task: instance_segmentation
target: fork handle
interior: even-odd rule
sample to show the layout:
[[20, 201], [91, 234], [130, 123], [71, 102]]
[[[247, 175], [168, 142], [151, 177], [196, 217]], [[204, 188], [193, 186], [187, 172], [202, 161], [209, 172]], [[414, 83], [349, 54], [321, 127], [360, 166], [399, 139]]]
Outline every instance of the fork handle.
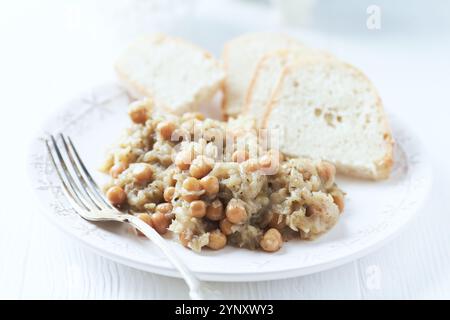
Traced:
[[134, 216], [126, 214], [124, 218], [124, 222], [127, 222], [144, 234], [148, 238], [164, 253], [167, 258], [172, 264], [179, 272], [187, 284], [189, 288], [189, 294], [191, 299], [196, 300], [204, 300], [208, 298], [205, 292], [206, 287], [201, 282], [186, 265], [172, 250], [168, 245], [164, 238], [163, 238], [150, 226], [140, 219]]

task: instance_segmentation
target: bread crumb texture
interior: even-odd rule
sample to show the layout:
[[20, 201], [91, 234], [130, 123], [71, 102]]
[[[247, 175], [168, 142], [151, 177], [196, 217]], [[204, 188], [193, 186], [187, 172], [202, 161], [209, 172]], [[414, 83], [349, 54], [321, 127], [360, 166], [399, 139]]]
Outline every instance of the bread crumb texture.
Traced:
[[310, 61], [286, 68], [267, 109], [263, 124], [279, 134], [280, 150], [292, 156], [303, 156], [331, 161], [336, 165], [339, 172], [362, 178], [381, 179], [389, 177], [392, 166], [393, 140], [380, 98], [374, 87], [364, 74], [355, 68], [342, 62], [322, 59], [314, 61]]
[[211, 54], [198, 47], [183, 40], [159, 34], [142, 37], [130, 45], [119, 58], [116, 64], [116, 71], [124, 84], [136, 98], [144, 96], [153, 98], [156, 108], [180, 114], [186, 111], [197, 109], [200, 103], [214, 95], [223, 86], [224, 72], [219, 62], [213, 58]]

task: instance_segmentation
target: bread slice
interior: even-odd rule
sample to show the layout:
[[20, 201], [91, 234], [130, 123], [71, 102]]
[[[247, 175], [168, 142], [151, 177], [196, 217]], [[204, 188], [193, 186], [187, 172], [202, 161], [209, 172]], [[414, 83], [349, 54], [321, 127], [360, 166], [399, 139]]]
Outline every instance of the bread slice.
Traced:
[[258, 126], [260, 126], [267, 106], [274, 91], [281, 77], [283, 69], [288, 65], [291, 65], [306, 59], [316, 58], [333, 59], [332, 55], [326, 52], [305, 47], [300, 49], [279, 50], [265, 54], [260, 60], [256, 67], [245, 98], [242, 113], [255, 118]]
[[116, 64], [116, 71], [125, 86], [130, 90], [130, 94], [137, 98], [148, 97], [153, 99], [157, 108], [177, 114], [197, 109], [201, 102], [211, 97], [223, 86], [224, 72], [220, 64], [208, 52], [180, 39], [159, 34], [142, 37], [134, 42], [119, 58]]
[[226, 77], [224, 87], [224, 97], [222, 109], [225, 118], [239, 115], [242, 110], [246, 93], [258, 62], [266, 53], [280, 49], [295, 48], [304, 48], [304, 46], [294, 39], [284, 35], [268, 33], [249, 33], [233, 39], [225, 44], [222, 56], [226, 73]]
[[263, 122], [264, 127], [279, 133], [279, 149], [290, 156], [303, 156], [316, 159], [328, 160], [336, 165], [338, 172], [360, 178], [383, 179], [389, 176], [393, 163], [393, 140], [381, 100], [375, 88], [366, 76], [354, 67], [340, 61], [327, 59], [313, 59], [286, 67], [268, 106]]

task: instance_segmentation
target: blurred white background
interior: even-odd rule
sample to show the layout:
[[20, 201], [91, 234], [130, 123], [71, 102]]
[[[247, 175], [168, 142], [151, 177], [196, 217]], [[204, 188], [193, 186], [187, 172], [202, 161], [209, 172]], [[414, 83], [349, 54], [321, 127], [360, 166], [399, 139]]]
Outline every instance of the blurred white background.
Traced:
[[[0, 141], [3, 147], [1, 160], [2, 176], [0, 217], [3, 221], [0, 231], [0, 298], [187, 298], [187, 293], [181, 281], [139, 272], [98, 257], [64, 236], [38, 214], [28, 192], [25, 168], [28, 142], [41, 123], [65, 101], [95, 85], [115, 80], [112, 65], [119, 52], [136, 36], [146, 32], [161, 31], [185, 37], [202, 39], [201, 45], [218, 55], [224, 41], [244, 31], [291, 29], [304, 43], [327, 49], [362, 69], [373, 81], [379, 90], [388, 112], [398, 114], [417, 131], [429, 150], [436, 173], [432, 197], [421, 215], [400, 238], [378, 252], [358, 261], [334, 270], [292, 280], [250, 284], [221, 285], [227, 297], [250, 298], [450, 298], [450, 209], [443, 202], [450, 197], [448, 160], [450, 156], [449, 130], [450, 110], [449, 86], [450, 80], [450, 2], [438, 0], [425, 1], [351, 0], [274, 0], [270, 1], [200, 0], [37, 0], [0, 1]], [[367, 272], [374, 268], [383, 272], [382, 286], [373, 290], [367, 284]], [[380, 9], [379, 29], [367, 28], [368, 9], [372, 4]], [[168, 286], [179, 290], [169, 291]]]

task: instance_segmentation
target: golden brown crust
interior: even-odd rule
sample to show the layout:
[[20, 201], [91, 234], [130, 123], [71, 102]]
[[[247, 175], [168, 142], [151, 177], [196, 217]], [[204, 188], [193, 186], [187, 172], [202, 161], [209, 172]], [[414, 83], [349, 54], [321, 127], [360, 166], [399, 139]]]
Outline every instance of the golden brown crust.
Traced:
[[[225, 72], [228, 73], [228, 62], [227, 64], [229, 47], [235, 43], [240, 41], [243, 39], [250, 38], [263, 35], [273, 35], [278, 37], [282, 37], [291, 41], [294, 43], [301, 45], [301, 43], [296, 39], [292, 37], [287, 35], [268, 32], [253, 32], [244, 34], [232, 39], [225, 43], [224, 48], [222, 52], [222, 60], [223, 58]], [[228, 78], [226, 74], [225, 78], [225, 82], [223, 93], [224, 91], [224, 97], [222, 103], [222, 108], [221, 108], [224, 119], [228, 119], [231, 116], [236, 116], [241, 113], [230, 115], [228, 112], [228, 105], [229, 101], [228, 96]], [[242, 108], [246, 107], [244, 106], [245, 99], [242, 103]], [[279, 49], [282, 50], [284, 49]]]
[[[373, 178], [376, 180], [381, 180], [389, 178], [391, 172], [393, 167], [394, 161], [394, 156], [393, 151], [395, 142], [390, 132], [385, 131], [384, 136], [384, 140], [386, 141], [386, 145], [388, 150], [383, 158], [375, 163], [377, 170], [376, 169], [377, 174]], [[387, 127], [389, 125], [387, 119], [385, 119]], [[385, 128], [385, 130], [390, 130], [389, 128]]]
[[[256, 68], [248, 90], [246, 95], [244, 107], [242, 114], [247, 115], [250, 110], [251, 101], [253, 97], [254, 93], [254, 88], [262, 68], [267, 60], [275, 56], [279, 56], [281, 60], [282, 59], [287, 59], [289, 54], [296, 53], [296, 50], [288, 49], [281, 49], [265, 54], [259, 62]], [[290, 64], [294, 65], [302, 60], [307, 61], [319, 59], [338, 59], [328, 52], [324, 51], [317, 51], [313, 53], [298, 53], [298, 60], [292, 61], [291, 60]], [[264, 118], [270, 105], [273, 97], [270, 97], [262, 111], [264, 120]], [[274, 84], [272, 96], [283, 76], [283, 72], [282, 71]], [[284, 61], [285, 67], [288, 66], [286, 61]]]
[[256, 82], [258, 78], [262, 68], [267, 61], [268, 60], [272, 57], [275, 56], [282, 56], [286, 57], [288, 55], [289, 51], [290, 50], [284, 49], [280, 50], [279, 50], [265, 54], [259, 61], [255, 69], [255, 71], [250, 82], [249, 88], [247, 90], [246, 95], [244, 100], [244, 104], [242, 112], [243, 115], [247, 114], [250, 110], [250, 103], [253, 97], [253, 94]]
[[383, 133], [383, 137], [387, 147], [387, 151], [384, 157], [378, 161], [375, 162], [376, 172], [372, 178], [376, 180], [380, 180], [389, 178], [394, 163], [393, 152], [395, 142], [392, 136], [390, 125], [384, 109], [383, 104], [378, 91], [370, 80], [362, 71], [355, 67], [347, 63], [343, 63], [348, 67], [358, 74], [359, 77], [369, 83], [372, 91], [376, 95], [377, 99], [376, 105], [378, 109], [379, 114], [381, 114], [384, 128]]

